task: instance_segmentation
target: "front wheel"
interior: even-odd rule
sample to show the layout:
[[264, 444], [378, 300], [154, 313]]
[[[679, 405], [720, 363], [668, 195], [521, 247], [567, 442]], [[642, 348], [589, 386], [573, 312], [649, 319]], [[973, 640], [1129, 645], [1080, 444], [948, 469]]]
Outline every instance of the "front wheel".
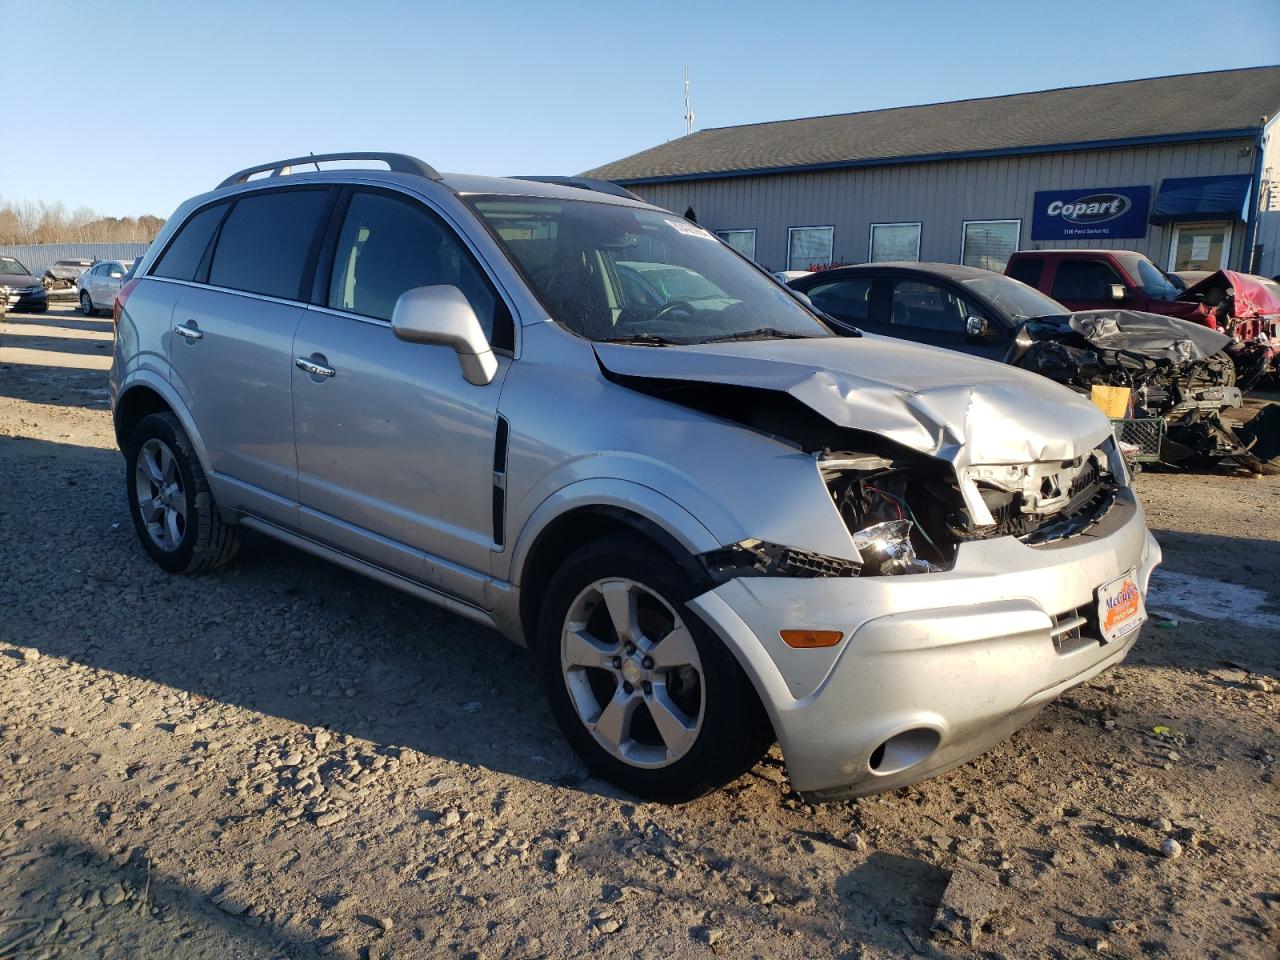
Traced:
[[83, 315], [87, 317], [93, 316], [94, 310], [92, 300], [87, 291], [81, 291], [79, 298], [80, 308]]
[[674, 561], [646, 543], [621, 538], [597, 541], [574, 552], [552, 579], [542, 608], [536, 647], [542, 679], [554, 714], [567, 739], [592, 772], [645, 799], [674, 803], [692, 799], [735, 779], [758, 760], [773, 738], [754, 691], [729, 652], [685, 603], [700, 591]]
[[235, 555], [238, 543], [236, 526], [224, 522], [214, 502], [202, 466], [180, 421], [171, 413], [155, 413], [144, 418], [131, 433], [126, 445], [126, 477], [129, 508], [139, 539], [151, 559], [170, 573], [190, 574], [224, 565]]

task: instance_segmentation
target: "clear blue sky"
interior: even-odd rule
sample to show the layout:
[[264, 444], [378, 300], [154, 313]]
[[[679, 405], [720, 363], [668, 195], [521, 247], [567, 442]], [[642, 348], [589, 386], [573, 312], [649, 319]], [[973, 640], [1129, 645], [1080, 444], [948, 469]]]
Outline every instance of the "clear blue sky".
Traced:
[[761, 3], [757, 2], [497, 2], [452, 3], [307, 0], [303, 2], [159, 0], [0, 0], [0, 77], [6, 102], [0, 145], [0, 198], [84, 204], [106, 215], [169, 214], [177, 204], [242, 166], [312, 151], [387, 149], [413, 153], [446, 170], [482, 173], [573, 173], [682, 135], [682, 68], [689, 63], [698, 128], [1214, 69], [1280, 63], [1279, 0], [1016, 2]]

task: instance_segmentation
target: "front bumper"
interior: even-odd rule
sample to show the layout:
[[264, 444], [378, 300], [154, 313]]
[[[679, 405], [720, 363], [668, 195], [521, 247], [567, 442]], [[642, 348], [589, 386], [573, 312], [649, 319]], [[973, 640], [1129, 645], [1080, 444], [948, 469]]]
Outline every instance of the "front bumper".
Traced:
[[48, 307], [48, 296], [42, 288], [35, 292], [10, 292], [7, 296], [8, 309], [13, 310], [23, 311], [30, 310], [42, 310]]
[[[1124, 491], [1102, 522], [1070, 540], [1032, 547], [1010, 537], [962, 544], [952, 569], [942, 573], [860, 578], [738, 578], [696, 598], [690, 604], [738, 657], [760, 694], [780, 742], [793, 787], [820, 800], [869, 794], [915, 782], [964, 762], [1004, 739], [1060, 694], [1124, 659], [1138, 632], [1110, 644], [1101, 644], [1095, 625], [1085, 624], [1078, 635], [1054, 636], [1076, 613], [1092, 620], [1097, 588], [1135, 569], [1144, 595], [1161, 552], [1130, 489]], [[842, 629], [846, 639], [828, 649], [791, 649], [778, 636], [781, 629]]]

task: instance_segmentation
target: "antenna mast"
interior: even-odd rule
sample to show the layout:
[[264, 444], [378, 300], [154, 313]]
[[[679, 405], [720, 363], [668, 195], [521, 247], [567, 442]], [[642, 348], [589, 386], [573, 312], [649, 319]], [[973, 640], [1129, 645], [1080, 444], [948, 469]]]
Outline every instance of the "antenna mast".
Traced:
[[692, 108], [689, 77], [687, 64], [685, 65], [684, 72], [684, 118], [686, 130], [686, 136], [692, 133], [695, 116]]

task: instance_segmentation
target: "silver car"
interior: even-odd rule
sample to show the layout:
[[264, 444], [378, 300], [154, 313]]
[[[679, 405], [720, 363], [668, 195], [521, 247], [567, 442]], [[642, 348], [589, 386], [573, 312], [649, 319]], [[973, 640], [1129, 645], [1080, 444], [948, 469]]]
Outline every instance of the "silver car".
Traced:
[[[779, 740], [794, 788], [818, 799], [885, 791], [950, 768], [996, 744], [1064, 691], [1124, 659], [1138, 636], [1149, 575], [1160, 558], [1103, 414], [1068, 389], [1012, 367], [885, 338], [834, 336], [810, 304], [692, 222], [622, 195], [527, 180], [447, 175], [403, 154], [354, 154], [281, 161], [243, 171], [179, 207], [121, 293], [110, 388], [118, 442], [127, 460], [127, 500], [144, 550], [168, 572], [197, 573], [229, 562], [244, 526], [447, 608], [529, 646], [562, 732], [592, 771], [645, 798], [684, 801], [735, 778]], [[385, 163], [389, 170], [302, 170], [332, 159]]]
[[111, 313], [114, 303], [127, 273], [127, 266], [119, 261], [100, 261], [82, 274], [77, 281], [79, 306], [84, 316], [93, 316], [100, 311]]

